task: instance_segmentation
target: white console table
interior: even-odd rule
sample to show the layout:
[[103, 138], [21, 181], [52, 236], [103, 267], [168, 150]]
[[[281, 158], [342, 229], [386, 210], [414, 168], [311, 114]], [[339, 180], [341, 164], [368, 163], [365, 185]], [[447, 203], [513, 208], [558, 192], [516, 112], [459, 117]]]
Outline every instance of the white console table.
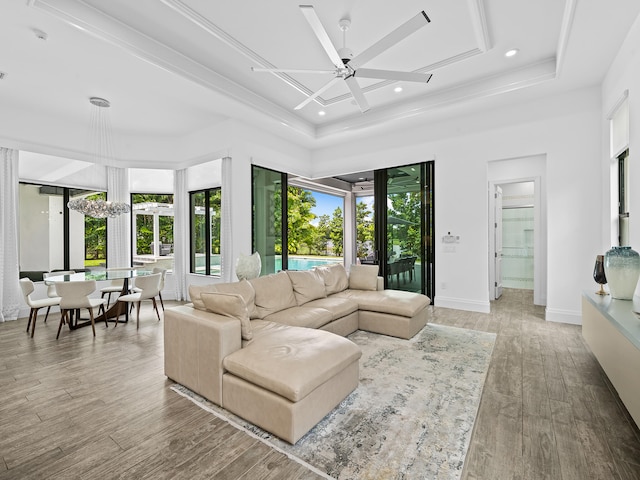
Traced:
[[637, 425], [640, 426], [640, 316], [636, 315], [634, 311], [640, 312], [640, 298], [632, 301], [612, 299], [610, 295], [602, 296], [589, 292], [583, 292], [582, 303], [582, 333], [584, 338], [617, 391], [621, 399]]

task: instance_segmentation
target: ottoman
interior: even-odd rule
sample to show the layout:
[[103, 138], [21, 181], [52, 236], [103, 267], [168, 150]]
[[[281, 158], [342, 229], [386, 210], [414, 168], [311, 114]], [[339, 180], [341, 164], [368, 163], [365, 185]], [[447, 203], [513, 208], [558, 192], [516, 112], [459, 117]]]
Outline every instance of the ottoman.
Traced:
[[[222, 379], [222, 407], [293, 444], [313, 427], [357, 387], [359, 379], [359, 359], [362, 353], [359, 347], [347, 339], [325, 331], [285, 325], [272, 324], [266, 329], [255, 328], [253, 332], [260, 332], [245, 347], [230, 354], [223, 361], [225, 372]], [[261, 321], [256, 320], [256, 328]]]

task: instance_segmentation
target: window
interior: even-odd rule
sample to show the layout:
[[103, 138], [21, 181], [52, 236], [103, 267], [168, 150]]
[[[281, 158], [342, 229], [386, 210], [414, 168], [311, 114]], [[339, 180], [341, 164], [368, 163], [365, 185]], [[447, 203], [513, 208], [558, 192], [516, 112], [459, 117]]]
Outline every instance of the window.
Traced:
[[173, 194], [144, 194], [136, 193], [131, 195], [132, 215], [134, 237], [133, 246], [133, 259], [134, 265], [143, 265], [148, 268], [158, 267], [173, 271], [174, 219]]
[[190, 192], [190, 226], [191, 250], [190, 272], [199, 274], [220, 276], [221, 272], [220, 245], [221, 205], [221, 188], [213, 188], [198, 191]]
[[106, 193], [86, 190], [46, 185], [20, 183], [19, 189], [20, 223], [20, 271], [46, 272], [54, 270], [80, 270], [97, 266], [107, 266], [107, 220], [90, 217], [68, 209], [67, 201], [79, 197], [106, 200]]
[[627, 148], [618, 158], [618, 209], [619, 243], [620, 246], [625, 246], [629, 245], [629, 208], [628, 185], [628, 180], [629, 176], [628, 171], [628, 165], [629, 151]]

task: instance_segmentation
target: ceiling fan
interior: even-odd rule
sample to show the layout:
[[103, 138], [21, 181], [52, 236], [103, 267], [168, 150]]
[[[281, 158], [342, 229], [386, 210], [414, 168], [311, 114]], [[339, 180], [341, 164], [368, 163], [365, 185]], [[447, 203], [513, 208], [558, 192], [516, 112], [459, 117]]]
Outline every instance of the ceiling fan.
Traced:
[[[354, 57], [353, 52], [345, 46], [339, 49], [335, 48], [314, 9], [312, 5], [298, 5], [334, 66], [334, 70], [311, 70], [267, 68], [251, 68], [257, 72], [308, 73], [331, 74], [335, 77], [309, 96], [305, 100], [295, 107], [295, 111], [301, 109], [343, 79], [363, 114], [370, 108], [362, 90], [357, 82], [356, 77], [427, 83], [432, 75], [423, 73], [361, 68], [359, 67], [366, 63], [430, 22], [426, 13], [422, 11], [362, 52]], [[350, 24], [350, 19], [343, 19], [338, 23], [345, 36]]]

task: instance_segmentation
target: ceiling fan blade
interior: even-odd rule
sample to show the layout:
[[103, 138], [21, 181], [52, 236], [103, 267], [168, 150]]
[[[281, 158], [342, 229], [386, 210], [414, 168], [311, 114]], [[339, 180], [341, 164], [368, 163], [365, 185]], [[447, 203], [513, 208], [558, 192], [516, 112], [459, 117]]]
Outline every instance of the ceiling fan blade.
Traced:
[[330, 88], [340, 80], [341, 80], [341, 77], [335, 77], [322, 87], [316, 91], [308, 97], [302, 102], [293, 109], [298, 110], [302, 108], [308, 104], [320, 95]]
[[428, 83], [431, 78], [432, 74], [419, 73], [415, 72], [406, 72], [387, 70], [360, 68], [353, 75], [357, 77], [391, 80]]
[[405, 38], [430, 22], [430, 20], [423, 10], [411, 19], [400, 26], [371, 46], [352, 59], [348, 65], [357, 71], [359, 66], [364, 64], [396, 44]]
[[360, 108], [362, 113], [368, 111], [370, 107], [363, 93], [354, 76], [350, 76], [345, 79], [345, 81], [350, 91], [356, 102]]
[[314, 33], [320, 42], [322, 46], [334, 65], [339, 68], [343, 68], [344, 64], [341, 58], [320, 21], [312, 5], [298, 5], [310, 25]]
[[289, 69], [271, 68], [267, 68], [251, 67], [251, 70], [255, 72], [283, 73], [302, 73], [325, 74], [335, 74], [335, 70], [324, 70], [302, 69]]

